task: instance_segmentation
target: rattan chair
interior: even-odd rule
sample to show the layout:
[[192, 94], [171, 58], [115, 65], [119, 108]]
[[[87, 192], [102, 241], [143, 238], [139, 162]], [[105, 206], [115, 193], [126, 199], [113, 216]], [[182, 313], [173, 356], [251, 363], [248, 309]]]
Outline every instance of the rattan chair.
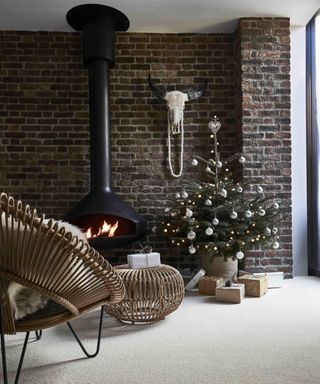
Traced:
[[[3, 193], [0, 197], [0, 322], [1, 344], [4, 383], [8, 384], [8, 378], [6, 362], [5, 334], [14, 334], [18, 332], [27, 332], [16, 376], [15, 383], [18, 382], [29, 337], [31, 331], [36, 331], [37, 340], [41, 338], [41, 330], [66, 322], [87, 357], [94, 357], [99, 353], [104, 304], [109, 303], [116, 303], [122, 300], [124, 293], [123, 283], [111, 265], [95, 250], [63, 228], [54, 220], [45, 220], [43, 215], [38, 215], [36, 211], [7, 195]], [[16, 320], [7, 294], [7, 286], [9, 281], [38, 290], [49, 299], [48, 304], [45, 308], [25, 317], [20, 320]], [[101, 307], [100, 320], [98, 331], [97, 349], [93, 354], [89, 354], [86, 350], [69, 322], [97, 307]]]

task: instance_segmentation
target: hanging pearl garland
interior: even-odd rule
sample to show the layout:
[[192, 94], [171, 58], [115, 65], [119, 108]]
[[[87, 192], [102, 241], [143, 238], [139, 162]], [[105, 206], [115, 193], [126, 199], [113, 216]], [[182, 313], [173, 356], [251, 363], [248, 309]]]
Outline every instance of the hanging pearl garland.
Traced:
[[198, 164], [198, 160], [194, 158], [195, 159], [193, 159], [191, 164], [194, 166], [197, 166]]
[[216, 226], [219, 224], [219, 219], [216, 217], [212, 220], [212, 224]]
[[194, 240], [196, 237], [196, 233], [192, 230], [190, 230], [187, 234], [187, 238], [190, 240]]
[[232, 219], [236, 219], [238, 216], [237, 212], [236, 212], [233, 210], [230, 215], [231, 220]]
[[187, 208], [186, 211], [186, 216], [190, 218], [193, 216], [193, 211], [191, 209]]
[[210, 227], [206, 228], [206, 232], [205, 230], [206, 235], [211, 236], [213, 233], [213, 229]]
[[205, 202], [205, 205], [208, 206], [212, 206], [212, 201], [209, 199], [208, 198]]
[[238, 251], [236, 254], [236, 256], [238, 260], [242, 260], [244, 257], [244, 253], [242, 251]]

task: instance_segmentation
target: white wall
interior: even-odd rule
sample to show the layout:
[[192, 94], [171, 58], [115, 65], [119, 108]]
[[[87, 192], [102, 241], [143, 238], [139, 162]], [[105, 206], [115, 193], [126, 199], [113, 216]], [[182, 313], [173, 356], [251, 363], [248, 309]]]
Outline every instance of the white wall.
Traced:
[[292, 151], [292, 190], [293, 250], [293, 272], [294, 276], [307, 275], [308, 264], [307, 257], [307, 202], [306, 179], [306, 67], [305, 63], [306, 59], [305, 48], [305, 27], [291, 27], [291, 97]]

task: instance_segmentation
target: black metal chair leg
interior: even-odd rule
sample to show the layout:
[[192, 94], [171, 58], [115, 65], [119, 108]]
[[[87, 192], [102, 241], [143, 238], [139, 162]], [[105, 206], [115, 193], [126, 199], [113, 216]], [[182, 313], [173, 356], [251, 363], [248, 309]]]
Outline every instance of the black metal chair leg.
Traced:
[[37, 341], [41, 339], [42, 335], [42, 330], [37, 330], [39, 331], [35, 331], [36, 339]]
[[84, 353], [88, 358], [93, 358], [97, 356], [99, 352], [100, 348], [101, 336], [102, 326], [103, 320], [104, 308], [102, 305], [100, 315], [99, 329], [98, 332], [97, 347], [95, 353], [91, 354], [89, 354], [83, 345], [81, 341], [78, 336], [69, 322], [67, 324], [70, 330], [74, 336], [78, 343], [80, 347]]
[[[2, 360], [3, 372], [4, 384], [8, 384], [8, 376], [6, 358], [6, 354], [5, 339], [3, 325], [3, 309], [1, 304], [0, 306], [0, 328], [1, 348]], [[31, 332], [27, 332], [26, 335], [18, 367], [15, 379], [14, 384], [18, 384], [22, 367], [29, 338]]]

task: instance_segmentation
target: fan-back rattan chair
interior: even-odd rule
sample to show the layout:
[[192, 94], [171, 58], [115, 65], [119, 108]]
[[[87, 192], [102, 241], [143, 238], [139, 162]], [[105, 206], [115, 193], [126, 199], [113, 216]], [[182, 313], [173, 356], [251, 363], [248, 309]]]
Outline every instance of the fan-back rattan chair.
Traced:
[[[38, 215], [36, 211], [7, 195], [3, 193], [0, 196], [0, 326], [2, 359], [4, 383], [8, 384], [8, 378], [6, 362], [5, 334], [14, 334], [18, 332], [27, 332], [16, 376], [15, 383], [18, 382], [30, 332], [35, 330], [37, 339], [41, 338], [41, 330], [66, 322], [87, 357], [94, 357], [99, 353], [104, 304], [120, 302], [124, 295], [124, 287], [122, 281], [113, 268], [98, 252], [60, 226], [53, 220], [46, 221], [43, 215]], [[7, 292], [7, 287], [9, 281], [37, 290], [48, 299], [48, 306], [19, 320], [15, 320]], [[97, 307], [101, 307], [100, 320], [98, 334], [97, 349], [93, 354], [89, 354], [86, 350], [69, 322]]]

